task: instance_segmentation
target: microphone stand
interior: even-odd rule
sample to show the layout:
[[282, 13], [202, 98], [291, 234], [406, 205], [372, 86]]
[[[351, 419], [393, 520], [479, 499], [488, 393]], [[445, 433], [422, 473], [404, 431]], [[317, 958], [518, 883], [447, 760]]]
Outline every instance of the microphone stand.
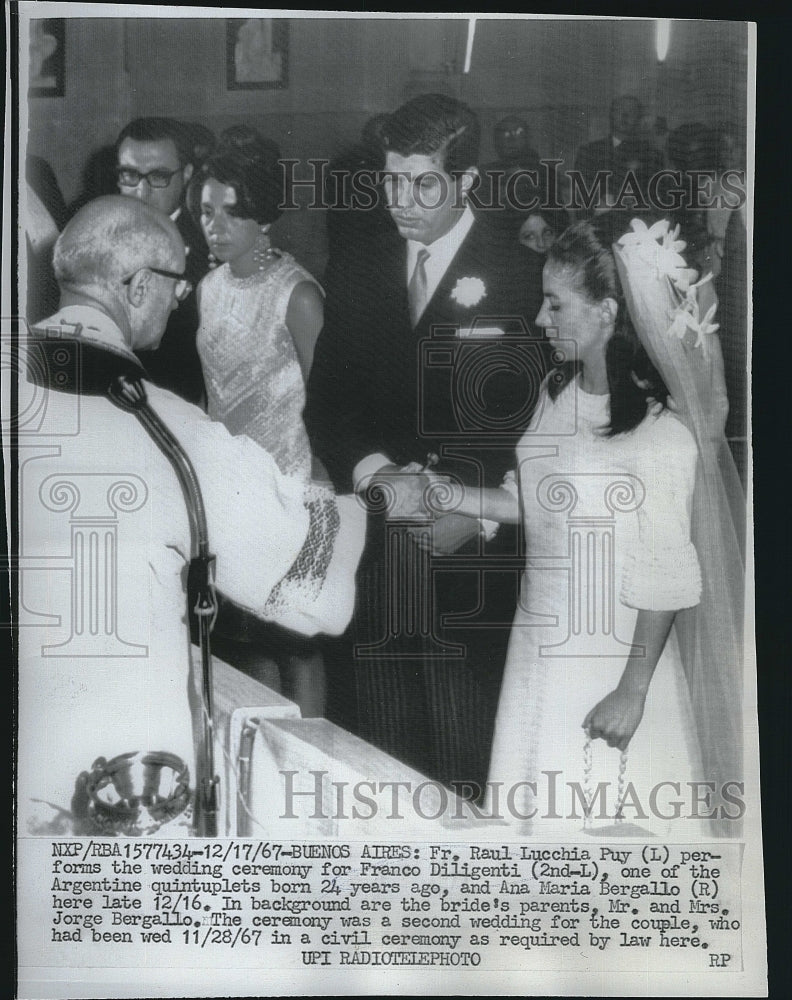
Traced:
[[149, 404], [145, 390], [139, 379], [123, 374], [114, 378], [107, 391], [111, 401], [137, 418], [174, 468], [183, 491], [189, 515], [193, 553], [188, 567], [187, 590], [188, 614], [191, 622], [196, 622], [201, 655], [203, 710], [203, 736], [197, 793], [196, 824], [198, 836], [214, 837], [218, 835], [218, 795], [219, 777], [215, 774], [213, 690], [210, 634], [217, 614], [217, 602], [212, 581], [214, 556], [210, 554], [205, 509], [199, 482], [191, 461], [176, 438]]

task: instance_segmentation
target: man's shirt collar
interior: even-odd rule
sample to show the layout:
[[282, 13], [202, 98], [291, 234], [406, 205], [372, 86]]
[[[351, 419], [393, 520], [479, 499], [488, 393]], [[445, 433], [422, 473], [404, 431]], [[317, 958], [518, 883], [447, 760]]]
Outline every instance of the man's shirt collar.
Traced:
[[411, 276], [416, 264], [418, 253], [421, 249], [426, 249], [430, 255], [426, 264], [428, 276], [431, 269], [432, 276], [438, 275], [436, 285], [447, 269], [470, 230], [475, 220], [475, 216], [468, 204], [455, 225], [446, 233], [430, 244], [426, 245], [417, 241], [407, 240], [407, 280]]

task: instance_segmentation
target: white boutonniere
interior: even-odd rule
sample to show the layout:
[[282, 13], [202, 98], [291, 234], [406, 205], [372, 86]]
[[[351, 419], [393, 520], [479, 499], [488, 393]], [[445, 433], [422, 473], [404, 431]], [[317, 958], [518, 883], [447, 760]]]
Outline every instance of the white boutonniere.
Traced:
[[477, 305], [487, 294], [486, 286], [480, 278], [472, 277], [464, 277], [459, 279], [451, 293], [451, 298], [463, 307], [471, 307]]

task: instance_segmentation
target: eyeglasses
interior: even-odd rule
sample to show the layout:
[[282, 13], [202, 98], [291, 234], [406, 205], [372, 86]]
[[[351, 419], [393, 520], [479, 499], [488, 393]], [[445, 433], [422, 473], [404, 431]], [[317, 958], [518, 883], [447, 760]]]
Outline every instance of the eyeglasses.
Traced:
[[[185, 300], [191, 292], [193, 288], [192, 283], [187, 279], [183, 273], [179, 273], [146, 265], [146, 269], [158, 275], [175, 280], [177, 282], [175, 290], [175, 294], [177, 301], [181, 302]], [[122, 285], [127, 285], [132, 281], [137, 271], [122, 281]]]
[[151, 188], [158, 189], [167, 188], [176, 174], [180, 173], [180, 169], [170, 171], [165, 169], [155, 169], [146, 173], [127, 167], [118, 167], [116, 172], [119, 185], [126, 187], [136, 187], [145, 179]]

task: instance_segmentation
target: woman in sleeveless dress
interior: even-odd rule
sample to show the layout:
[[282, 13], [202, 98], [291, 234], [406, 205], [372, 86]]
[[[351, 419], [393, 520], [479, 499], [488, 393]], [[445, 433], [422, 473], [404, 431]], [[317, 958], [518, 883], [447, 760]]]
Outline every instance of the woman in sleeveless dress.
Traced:
[[[312, 455], [301, 415], [305, 404], [305, 385], [312, 362], [314, 346], [323, 321], [323, 293], [316, 280], [289, 254], [272, 248], [269, 235], [270, 226], [279, 216], [284, 193], [284, 177], [277, 146], [250, 127], [240, 125], [224, 132], [219, 145], [190, 186], [190, 205], [202, 225], [214, 267], [198, 288], [200, 319], [197, 344], [204, 372], [209, 416], [222, 422], [231, 433], [247, 435], [273, 455], [282, 472], [306, 481], [306, 503], [311, 504]], [[282, 692], [297, 702], [305, 717], [324, 714], [325, 684], [322, 656], [316, 644], [272, 627], [263, 631], [239, 609], [223, 601], [216, 629], [218, 652], [269, 683], [271, 660], [278, 664]]]
[[[694, 493], [701, 501], [719, 477], [704, 460], [713, 436], [712, 420], [690, 420], [690, 406], [668, 408], [668, 389], [653, 360], [680, 351], [673, 392], [685, 397], [678, 375], [701, 365], [717, 374], [715, 326], [702, 314], [673, 233], [658, 239], [637, 221], [622, 248], [587, 222], [571, 226], [551, 249], [543, 274], [543, 305], [537, 321], [553, 344], [558, 368], [547, 378], [531, 424], [517, 449], [517, 467], [499, 490], [466, 491], [438, 478], [433, 491], [447, 509], [506, 522], [523, 518], [527, 557], [499, 703], [487, 790], [488, 809], [534, 837], [650, 835], [679, 840], [711, 831], [736, 835], [741, 814], [739, 732], [740, 703], [739, 610], [718, 591], [724, 579], [739, 592], [738, 552], [730, 570], [715, 570], [711, 553], [722, 544], [693, 544]], [[706, 655], [700, 636], [708, 630], [723, 632], [721, 653]], [[708, 519], [727, 519], [727, 512], [707, 498]], [[628, 311], [625, 296], [631, 275], [635, 282]], [[641, 315], [641, 341], [629, 313]], [[652, 361], [642, 342], [649, 337]]]

